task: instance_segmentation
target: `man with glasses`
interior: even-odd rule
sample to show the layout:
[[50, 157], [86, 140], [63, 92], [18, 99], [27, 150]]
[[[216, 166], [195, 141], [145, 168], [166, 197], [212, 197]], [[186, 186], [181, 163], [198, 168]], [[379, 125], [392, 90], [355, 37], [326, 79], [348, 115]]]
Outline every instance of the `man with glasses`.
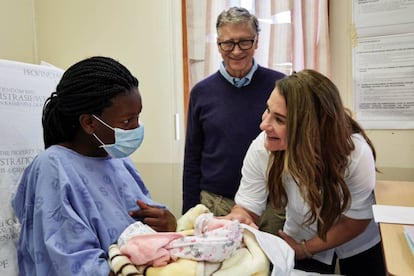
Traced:
[[[198, 203], [202, 203], [207, 207], [217, 216], [222, 216], [228, 214], [234, 205], [234, 197], [238, 189], [241, 178], [241, 170], [244, 157], [251, 142], [260, 132], [259, 125], [261, 121], [261, 116], [266, 108], [266, 102], [275, 86], [276, 80], [283, 78], [285, 74], [258, 65], [254, 58], [255, 51], [258, 47], [259, 31], [258, 19], [247, 10], [239, 7], [233, 7], [219, 14], [216, 22], [217, 38], [217, 46], [223, 60], [218, 71], [196, 84], [191, 90], [188, 110], [183, 177], [183, 213]], [[282, 229], [284, 217], [275, 214], [273, 209], [269, 208], [262, 217], [261, 229], [268, 232], [277, 233], [278, 229]], [[249, 177], [244, 175], [244, 181]]]

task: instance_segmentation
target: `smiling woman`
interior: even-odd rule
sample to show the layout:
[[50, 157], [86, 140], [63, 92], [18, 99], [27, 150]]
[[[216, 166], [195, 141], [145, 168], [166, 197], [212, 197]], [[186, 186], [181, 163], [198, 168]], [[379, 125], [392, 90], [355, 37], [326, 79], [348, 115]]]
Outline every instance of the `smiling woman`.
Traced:
[[270, 97], [267, 103], [267, 108], [262, 117], [262, 122], [260, 125], [261, 130], [266, 131], [267, 135], [266, 134], [265, 147], [270, 151], [281, 151], [286, 150], [287, 146], [287, 132], [286, 128], [287, 120], [287, 115], [286, 102], [284, 97], [280, 93], [278, 88], [276, 87]]
[[346, 275], [385, 275], [385, 270], [378, 227], [373, 219], [372, 208], [374, 200], [376, 150], [364, 131], [343, 106], [338, 89], [328, 78], [316, 71], [307, 69], [293, 74], [276, 82], [276, 86], [267, 102], [268, 110], [264, 113], [260, 127], [263, 132], [253, 141], [248, 150], [243, 163], [241, 183], [235, 197], [236, 205], [226, 218], [235, 219], [248, 224], [256, 224], [263, 212], [268, 201], [277, 210], [286, 210], [286, 222], [279, 234], [295, 251], [295, 268], [311, 272], [328, 273], [335, 273], [336, 258], [339, 258], [340, 273]]

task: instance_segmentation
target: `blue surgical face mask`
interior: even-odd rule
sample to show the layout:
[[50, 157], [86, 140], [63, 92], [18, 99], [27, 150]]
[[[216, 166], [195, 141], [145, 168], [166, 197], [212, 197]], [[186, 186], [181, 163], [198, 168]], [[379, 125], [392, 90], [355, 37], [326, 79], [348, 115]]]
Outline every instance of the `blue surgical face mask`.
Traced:
[[142, 125], [134, 129], [126, 130], [118, 128], [114, 128], [110, 126], [96, 116], [91, 115], [104, 125], [109, 128], [113, 130], [115, 134], [115, 144], [105, 144], [99, 139], [95, 133], [91, 134], [103, 145], [99, 146], [104, 149], [111, 157], [116, 158], [121, 158], [126, 157], [130, 155], [138, 149], [142, 142], [144, 137], [144, 126]]

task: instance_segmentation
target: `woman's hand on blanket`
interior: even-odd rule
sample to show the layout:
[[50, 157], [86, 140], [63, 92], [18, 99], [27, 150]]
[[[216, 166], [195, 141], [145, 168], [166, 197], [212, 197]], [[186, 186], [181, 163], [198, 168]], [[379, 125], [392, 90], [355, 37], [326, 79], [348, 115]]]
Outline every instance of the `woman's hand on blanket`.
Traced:
[[299, 260], [309, 258], [309, 256], [307, 256], [302, 243], [297, 243], [292, 237], [287, 234], [282, 230], [278, 230], [280, 231], [278, 233], [281, 238], [286, 241], [291, 248], [294, 249], [295, 253], [295, 259]]
[[236, 205], [232, 208], [232, 209], [230, 213], [227, 215], [222, 217], [218, 217], [218, 218], [222, 218], [230, 220], [237, 220], [241, 223], [243, 223], [251, 226], [257, 229], [258, 227], [256, 223], [259, 219], [259, 217], [255, 214], [240, 206]]
[[138, 199], [137, 204], [140, 209], [135, 211], [129, 211], [129, 215], [135, 219], [139, 220], [146, 224], [158, 232], [176, 232], [177, 222], [175, 216], [168, 210], [164, 208], [156, 207], [146, 204], [142, 201]]

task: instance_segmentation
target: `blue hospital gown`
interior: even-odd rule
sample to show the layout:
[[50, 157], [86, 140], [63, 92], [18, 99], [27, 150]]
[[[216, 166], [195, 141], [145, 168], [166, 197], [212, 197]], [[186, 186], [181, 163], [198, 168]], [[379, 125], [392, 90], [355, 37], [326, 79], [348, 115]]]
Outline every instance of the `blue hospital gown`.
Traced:
[[18, 253], [20, 275], [108, 275], [110, 271], [107, 261], [107, 252], [108, 246], [116, 241], [123, 230], [135, 220], [128, 215], [128, 211], [137, 209], [136, 200], [140, 199], [151, 205], [161, 206], [151, 200], [150, 195], [134, 165], [129, 158], [115, 159], [108, 157], [86, 157], [64, 147], [55, 145], [50, 147], [38, 155], [25, 171], [12, 202], [13, 207], [21, 224], [21, 229]]

